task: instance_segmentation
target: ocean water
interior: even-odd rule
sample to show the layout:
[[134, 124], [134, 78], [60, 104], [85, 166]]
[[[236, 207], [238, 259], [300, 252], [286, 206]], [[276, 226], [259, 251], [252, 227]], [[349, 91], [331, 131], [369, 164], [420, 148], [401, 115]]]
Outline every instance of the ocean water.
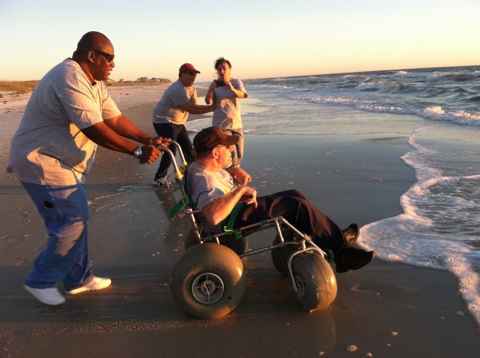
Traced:
[[[474, 317], [480, 324], [480, 66], [441, 68], [367, 72], [358, 73], [243, 80], [250, 97], [242, 102], [242, 116], [245, 133], [266, 135], [273, 134], [313, 135], [329, 137], [355, 135], [365, 135], [371, 138], [396, 135], [408, 136], [411, 150], [401, 158], [405, 164], [414, 169], [417, 181], [399, 199], [404, 214], [370, 223], [362, 228], [361, 242], [364, 247], [378, 250], [380, 259], [450, 271], [458, 278], [460, 291]], [[189, 130], [203, 129], [206, 119], [188, 123]], [[339, 110], [348, 116], [338, 116]]]

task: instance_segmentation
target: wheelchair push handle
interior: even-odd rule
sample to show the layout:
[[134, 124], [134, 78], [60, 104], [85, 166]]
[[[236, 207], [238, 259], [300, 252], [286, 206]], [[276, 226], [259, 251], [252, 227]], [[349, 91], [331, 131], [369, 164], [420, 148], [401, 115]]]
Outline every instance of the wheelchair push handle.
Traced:
[[157, 146], [157, 150], [158, 149], [164, 152], [163, 156], [164, 155], [166, 154], [170, 156], [172, 165], [173, 165], [175, 173], [175, 178], [177, 181], [181, 181], [185, 172], [185, 170], [188, 164], [185, 159], [182, 149], [178, 142], [172, 140], [170, 146], [173, 145], [175, 146], [180, 157], [182, 164], [183, 165], [178, 165], [175, 159], [175, 155], [172, 150], [166, 147], [161, 146]]

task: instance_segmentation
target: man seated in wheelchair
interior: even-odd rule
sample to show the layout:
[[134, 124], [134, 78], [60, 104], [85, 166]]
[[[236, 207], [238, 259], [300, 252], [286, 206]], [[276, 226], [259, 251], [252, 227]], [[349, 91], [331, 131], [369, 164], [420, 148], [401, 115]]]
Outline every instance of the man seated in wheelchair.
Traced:
[[193, 143], [196, 154], [196, 161], [189, 166], [186, 185], [187, 191], [202, 214], [199, 219], [202, 226], [213, 233], [219, 233], [223, 230], [221, 224], [229, 215], [237, 203], [245, 202], [235, 218], [234, 227], [239, 227], [254, 224], [263, 220], [281, 216], [300, 231], [310, 236], [315, 244], [325, 251], [330, 249], [333, 253], [336, 266], [336, 271], [340, 273], [359, 269], [371, 262], [376, 256], [375, 251], [366, 251], [353, 246], [357, 240], [359, 233], [358, 225], [352, 224], [346, 229], [342, 230], [325, 214], [318, 209], [300, 192], [296, 190], [289, 190], [265, 196], [257, 197], [257, 191], [249, 186], [250, 177], [238, 167], [234, 176], [222, 168], [227, 168], [231, 165], [232, 159], [231, 153], [232, 147], [238, 140], [237, 136], [229, 136], [216, 127], [210, 127], [202, 130], [195, 136]]

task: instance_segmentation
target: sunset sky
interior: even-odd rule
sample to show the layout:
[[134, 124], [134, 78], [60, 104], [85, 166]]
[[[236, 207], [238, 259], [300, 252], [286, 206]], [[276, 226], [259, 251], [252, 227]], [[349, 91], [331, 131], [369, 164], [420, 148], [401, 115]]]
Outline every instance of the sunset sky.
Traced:
[[108, 36], [115, 46], [115, 67], [111, 79], [134, 80], [143, 76], [177, 79], [179, 65], [189, 61], [201, 72], [196, 81], [211, 81], [215, 75], [213, 64], [215, 59], [222, 56], [230, 60], [233, 66], [231, 75], [241, 79], [393, 69], [471, 65], [480, 65], [480, 49], [478, 37], [480, 33], [480, 0], [298, 0], [294, 1], [274, 0], [246, 0], [239, 2], [203, 0], [166, 1], [162, 0], [105, 0], [101, 1], [29, 0], [0, 0], [0, 80], [38, 80], [52, 67], [73, 53], [81, 36], [91, 30], [99, 31]]

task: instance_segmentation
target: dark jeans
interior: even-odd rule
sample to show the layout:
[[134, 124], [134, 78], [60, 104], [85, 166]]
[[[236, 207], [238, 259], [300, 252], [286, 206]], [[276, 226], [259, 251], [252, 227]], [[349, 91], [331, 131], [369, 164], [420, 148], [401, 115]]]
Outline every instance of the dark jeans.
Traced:
[[[175, 141], [178, 142], [182, 150], [186, 160], [189, 165], [194, 161], [194, 157], [192, 144], [188, 135], [185, 125], [178, 125], [169, 123], [165, 123], [159, 124], [154, 123], [153, 125], [156, 132], [158, 136], [166, 138], [170, 138]], [[162, 178], [166, 176], [171, 163], [171, 159], [169, 155], [162, 155], [162, 157], [155, 178]], [[175, 154], [176, 152], [176, 146], [172, 144], [168, 148]]]
[[253, 224], [266, 219], [281, 216], [300, 231], [310, 236], [317, 246], [323, 249], [330, 249], [335, 254], [339, 253], [344, 247], [346, 243], [341, 230], [330, 218], [318, 209], [300, 192], [296, 190], [289, 190], [257, 198], [258, 205], [255, 209], [253, 205], [245, 206], [240, 212], [235, 222], [235, 227], [243, 226]]

